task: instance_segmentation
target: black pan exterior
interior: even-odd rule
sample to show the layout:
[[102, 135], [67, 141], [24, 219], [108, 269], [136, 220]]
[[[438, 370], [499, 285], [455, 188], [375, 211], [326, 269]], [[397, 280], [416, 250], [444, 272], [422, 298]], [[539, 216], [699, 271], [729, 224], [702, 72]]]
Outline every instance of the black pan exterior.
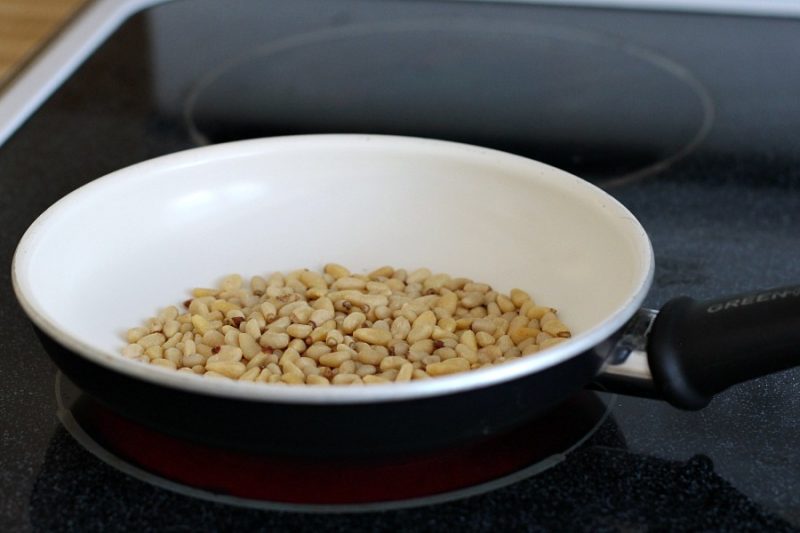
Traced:
[[591, 381], [603, 363], [602, 358], [592, 351], [582, 353], [556, 366], [503, 383], [457, 393], [411, 400], [352, 404], [305, 404], [252, 401], [199, 394], [140, 380], [97, 364], [67, 349], [39, 329], [35, 328], [44, 346], [60, 370], [82, 390], [115, 412], [138, 423], [164, 433], [208, 445], [249, 452], [322, 458], [339, 457], [376, 457], [429, 451], [455, 446], [508, 430], [545, 413]]

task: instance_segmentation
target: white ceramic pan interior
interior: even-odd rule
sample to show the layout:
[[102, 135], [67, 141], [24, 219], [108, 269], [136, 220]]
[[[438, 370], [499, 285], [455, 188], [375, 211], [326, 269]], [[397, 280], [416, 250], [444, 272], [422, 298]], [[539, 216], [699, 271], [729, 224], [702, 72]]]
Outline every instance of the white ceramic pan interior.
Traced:
[[[415, 398], [492, 385], [547, 368], [595, 346], [623, 325], [638, 309], [651, 283], [653, 255], [646, 233], [629, 211], [603, 191], [572, 175], [543, 164], [501, 152], [442, 141], [367, 135], [314, 135], [252, 140], [189, 150], [132, 166], [91, 182], [58, 201], [31, 226], [19, 244], [12, 269], [16, 295], [33, 322], [61, 344], [96, 363], [145, 380], [208, 394], [280, 402], [359, 402]], [[362, 387], [281, 387], [207, 379], [145, 365], [119, 356], [126, 329], [137, 325], [163, 307], [185, 301], [192, 287], [213, 285], [225, 274], [236, 272], [246, 276], [307, 267], [318, 269], [328, 262], [337, 262], [363, 273], [385, 264], [410, 269], [421, 267], [486, 282], [502, 292], [518, 286], [530, 292], [538, 303], [558, 308], [560, 316], [574, 331], [573, 339], [550, 350], [494, 367], [425, 381]]]

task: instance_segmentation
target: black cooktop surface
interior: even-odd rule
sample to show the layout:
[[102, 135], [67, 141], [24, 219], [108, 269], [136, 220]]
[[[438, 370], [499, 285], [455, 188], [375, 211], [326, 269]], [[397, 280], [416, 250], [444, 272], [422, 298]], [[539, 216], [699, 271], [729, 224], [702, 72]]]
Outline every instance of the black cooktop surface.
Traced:
[[[57, 389], [57, 374], [14, 298], [8, 271], [15, 245], [28, 225], [55, 200], [96, 177], [138, 161], [193, 146], [258, 136], [327, 132], [391, 133], [459, 140], [507, 150], [563, 167], [607, 189], [639, 218], [652, 239], [657, 263], [654, 286], [646, 303], [653, 308], [682, 293], [700, 298], [800, 282], [800, 20], [453, 1], [181, 0], [150, 8], [129, 18], [0, 149], [0, 215], [3, 263], [0, 312], [0, 530], [398, 530], [731, 530], [794, 530], [800, 524], [800, 370], [792, 370], [732, 388], [701, 412], [682, 412], [657, 401], [601, 394], [609, 408], [579, 433], [567, 419], [548, 430], [566, 435], [563, 448], [550, 450], [545, 467], [503, 473], [504, 482], [445, 498], [415, 501], [415, 507], [360, 513], [300, 513], [298, 509], [218, 498], [207, 486], [201, 494], [142, 474], [145, 452], [119, 459], [119, 448], [87, 445]], [[431, 476], [454, 475], [433, 469]]]

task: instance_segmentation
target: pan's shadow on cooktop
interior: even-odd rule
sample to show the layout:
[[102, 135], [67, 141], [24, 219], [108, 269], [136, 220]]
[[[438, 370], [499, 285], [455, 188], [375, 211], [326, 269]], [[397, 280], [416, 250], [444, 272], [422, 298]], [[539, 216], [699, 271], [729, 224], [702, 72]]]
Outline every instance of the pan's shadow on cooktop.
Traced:
[[[419, 506], [459, 499], [490, 491], [540, 473], [557, 464], [592, 437], [609, 417], [616, 396], [581, 391], [545, 415], [525, 422], [518, 427], [452, 448], [421, 450], [400, 455], [380, 456], [357, 450], [351, 455], [332, 457], [323, 450], [312, 456], [298, 456], [291, 451], [270, 450], [258, 453], [221, 448], [204, 443], [202, 434], [195, 440], [165, 434], [141, 425], [115, 413], [82, 392], [61, 373], [56, 377], [56, 399], [62, 424], [84, 448], [113, 467], [149, 483], [192, 496], [218, 502], [272, 509], [312, 512], [377, 510]], [[609, 430], [602, 432], [608, 442], [624, 447], [621, 435]], [[294, 431], [290, 425], [280, 429], [284, 432]]]
[[567, 27], [465, 19], [456, 21], [410, 21], [346, 26], [299, 35], [259, 47], [214, 68], [196, 82], [185, 101], [184, 118], [195, 143], [204, 144], [266, 136], [307, 133], [363, 133], [408, 135], [466, 142], [499, 149], [537, 159], [595, 181], [627, 181], [656, 173], [691, 152], [707, 133], [713, 121], [713, 102], [704, 87], [686, 68], [657, 53], [614, 38]]
[[[786, 523], [759, 508], [715, 473], [711, 460], [699, 455], [686, 462], [667, 461], [628, 452], [619, 428], [602, 396], [586, 391], [564, 404], [570, 409], [582, 412], [574, 420], [598, 420], [587, 439], [548, 466], [494, 489], [435, 504], [418, 503], [415, 507], [376, 512], [336, 513], [348, 530], [394, 531], [400, 528], [407, 530], [432, 530], [458, 523], [460, 531], [483, 531], [484, 520], [501, 518], [506, 529], [595, 530], [601, 526], [612, 530], [660, 527], [671, 530], [692, 529], [730, 530], [739, 528], [776, 531], [792, 530]], [[50, 442], [30, 497], [31, 521], [35, 530], [60, 530], [66, 525], [73, 530], [104, 529], [123, 523], [130, 529], [209, 531], [233, 528], [276, 531], [326, 530], [331, 515], [318, 508], [312, 514], [270, 509], [256, 509], [227, 504], [220, 500], [193, 497], [190, 493], [157, 483], [142, 481], [119, 465], [163, 454], [145, 432], [131, 431], [117, 437], [128, 441], [128, 450], [137, 449], [136, 458], [97, 459], [110, 450], [92, 448], [84, 438], [105, 436], [125, 426], [103, 425], [112, 419], [97, 413], [105, 410], [59, 375], [56, 390], [62, 423]], [[197, 468], [210, 470], [231, 459], [222, 453], [203, 456]], [[391, 485], [391, 481], [375, 475], [372, 486]], [[176, 454], [193, 454], [198, 451], [189, 444], [185, 449], [171, 450]], [[528, 446], [534, 443], [518, 438], [507, 445]], [[347, 468], [337, 471], [345, 485], [348, 481]], [[496, 463], [498, 458], [487, 455], [479, 462]], [[423, 474], [430, 477], [442, 474], [434, 468]], [[173, 464], [180, 464], [179, 457], [173, 456]]]
[[[459, 531], [483, 531], [486, 524], [501, 520], [505, 530], [645, 530], [654, 528], [668, 530], [731, 530], [792, 531], [789, 525], [759, 508], [715, 473], [711, 461], [700, 455], [686, 462], [673, 462], [632, 454], [612, 444], [617, 441], [614, 420], [608, 419], [596, 436], [562, 462], [539, 475], [484, 494], [442, 504], [374, 513], [338, 514], [337, 524], [349, 530], [391, 531], [437, 530], [458, 524]], [[331, 524], [330, 514], [304, 514], [243, 508], [186, 496], [135, 479], [98, 460], [77, 443], [64, 428], [59, 428], [51, 441], [30, 497], [30, 519], [34, 530], [105, 530], [123, 524], [130, 530], [154, 530], [216, 531], [229, 529], [275, 531], [325, 531]]]

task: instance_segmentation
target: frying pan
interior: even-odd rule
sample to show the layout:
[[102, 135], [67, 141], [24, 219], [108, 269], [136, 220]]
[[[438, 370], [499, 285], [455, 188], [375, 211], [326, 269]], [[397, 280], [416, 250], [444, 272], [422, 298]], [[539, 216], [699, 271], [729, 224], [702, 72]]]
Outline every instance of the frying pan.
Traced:
[[[545, 164], [493, 150], [437, 140], [371, 135], [312, 135], [250, 140], [183, 151], [122, 169], [77, 189], [46, 210], [25, 233], [16, 250], [11, 273], [17, 298], [55, 364], [85, 392], [123, 416], [169, 434], [235, 449], [320, 457], [395, 454], [450, 446], [511, 429], [549, 410], [586, 385], [598, 381], [611, 390], [660, 398], [686, 410], [704, 407], [716, 393], [736, 383], [795, 365], [800, 354], [800, 287], [772, 289], [701, 303], [685, 297], [669, 301], [659, 312], [640, 308], [653, 279], [654, 257], [647, 234], [633, 215], [611, 196], [583, 180]], [[164, 307], [184, 300], [192, 286], [206, 286], [232, 271], [248, 276], [305, 267], [316, 268], [333, 261], [364, 272], [385, 264], [411, 269], [421, 267], [487, 282], [501, 292], [518, 286], [530, 292], [539, 304], [553, 306], [573, 331], [573, 338], [546, 351], [488, 368], [427, 380], [368, 386], [275, 386], [204, 378], [154, 367], [120, 357], [124, 331]]]

